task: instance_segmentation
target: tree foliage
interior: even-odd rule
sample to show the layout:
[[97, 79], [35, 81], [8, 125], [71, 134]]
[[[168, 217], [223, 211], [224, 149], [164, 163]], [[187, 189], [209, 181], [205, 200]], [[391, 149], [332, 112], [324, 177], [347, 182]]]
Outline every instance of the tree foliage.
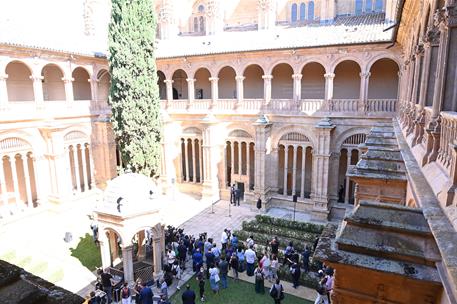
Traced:
[[111, 75], [111, 84], [109, 100], [112, 110], [112, 115], [111, 119], [115, 135], [120, 151], [123, 164], [130, 167], [132, 171], [150, 176], [159, 174], [161, 130], [159, 90], [157, 83], [157, 73], [154, 55], [154, 46], [156, 30], [156, 24], [153, 0], [112, 0], [112, 10], [109, 28], [109, 67]]

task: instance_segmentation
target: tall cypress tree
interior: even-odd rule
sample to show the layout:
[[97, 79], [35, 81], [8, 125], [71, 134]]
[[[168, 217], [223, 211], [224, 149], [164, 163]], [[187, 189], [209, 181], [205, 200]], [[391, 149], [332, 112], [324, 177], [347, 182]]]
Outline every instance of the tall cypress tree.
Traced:
[[124, 165], [130, 166], [132, 171], [150, 176], [159, 174], [161, 130], [159, 90], [157, 83], [157, 73], [154, 55], [154, 46], [156, 30], [156, 24], [153, 0], [112, 0], [112, 11], [109, 29], [109, 67], [111, 75], [111, 84], [109, 100], [112, 110], [112, 122], [115, 135]]

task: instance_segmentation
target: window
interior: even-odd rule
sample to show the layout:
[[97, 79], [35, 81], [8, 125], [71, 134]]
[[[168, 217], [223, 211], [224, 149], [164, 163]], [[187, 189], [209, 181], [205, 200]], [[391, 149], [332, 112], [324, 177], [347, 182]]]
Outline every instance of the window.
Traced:
[[383, 0], [376, 0], [375, 7], [375, 11], [378, 12], [382, 12], [383, 10]]
[[363, 0], [356, 0], [355, 3], [355, 13], [356, 15], [360, 15], [362, 14], [363, 4]]
[[371, 13], [373, 11], [372, 6], [372, 0], [366, 0], [365, 8], [365, 12], [367, 13]]
[[200, 13], [204, 13], [204, 6], [203, 5], [199, 5], [198, 8], [198, 12]]
[[314, 2], [312, 1], [310, 1], [308, 5], [308, 20], [312, 21], [313, 19], [314, 21]]
[[291, 12], [291, 22], [296, 22], [297, 20], [297, 5], [295, 2], [293, 5], [292, 3]]
[[200, 16], [199, 21], [200, 19], [200, 32], [203, 32], [201, 33], [205, 32], [205, 20], [203, 16]]
[[306, 17], [305, 13], [306, 7], [305, 3], [301, 3], [300, 6], [300, 21], [305, 21], [305, 15]]
[[199, 25], [198, 18], [196, 17], [194, 17], [194, 32], [198, 32], [199, 30]]

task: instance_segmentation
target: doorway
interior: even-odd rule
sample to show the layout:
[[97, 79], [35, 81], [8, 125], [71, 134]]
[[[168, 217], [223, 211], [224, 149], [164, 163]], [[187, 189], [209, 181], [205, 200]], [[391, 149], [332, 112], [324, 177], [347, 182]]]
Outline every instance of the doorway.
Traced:
[[240, 200], [244, 201], [244, 191], [245, 193], [244, 183], [240, 182], [237, 182], [237, 189], [241, 190], [240, 191]]

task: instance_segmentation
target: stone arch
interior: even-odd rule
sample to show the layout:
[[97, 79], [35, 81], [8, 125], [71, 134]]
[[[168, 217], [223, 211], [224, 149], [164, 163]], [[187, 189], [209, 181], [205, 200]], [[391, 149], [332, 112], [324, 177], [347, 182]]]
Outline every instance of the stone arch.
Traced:
[[398, 89], [399, 79], [398, 74], [399, 70], [399, 66], [397, 62], [391, 59], [387, 58], [380, 58], [370, 66], [370, 78], [368, 84], [368, 99], [398, 99]]
[[243, 123], [239, 122], [241, 123], [231, 123], [225, 127], [226, 133], [225, 132], [224, 136], [229, 138], [231, 133], [236, 131], [237, 130], [242, 130], [249, 134], [249, 135], [251, 138], [255, 138], [255, 129], [252, 125], [252, 124], [247, 123]]
[[291, 62], [283, 59], [280, 59], [270, 64], [266, 70], [266, 75], [272, 75], [274, 69], [278, 66], [282, 64], [289, 65], [293, 72], [292, 73], [292, 74], [296, 74], [300, 73], [299, 66], [295, 65], [291, 65]]
[[330, 66], [329, 62], [326, 61], [319, 58], [307, 58], [299, 67], [299, 73], [303, 70], [306, 65], [313, 63], [320, 64], [324, 69], [326, 74], [330, 69], [329, 66]]
[[283, 136], [289, 133], [298, 133], [304, 135], [309, 141], [310, 145], [314, 150], [315, 144], [315, 139], [314, 135], [310, 132], [304, 132], [304, 127], [301, 125], [288, 125], [290, 126], [285, 126], [275, 132], [274, 133], [272, 137], [272, 147], [276, 147], [278, 146], [280, 141]]
[[107, 102], [109, 97], [109, 93], [111, 82], [111, 77], [107, 69], [100, 69], [97, 74], [97, 84], [98, 88], [97, 93], [97, 100]]
[[246, 66], [243, 72], [243, 76], [245, 77], [244, 82], [244, 97], [248, 99], [253, 98], [264, 98], [264, 82], [262, 78], [264, 74], [264, 69], [258, 64], [251, 64]]
[[358, 66], [361, 72], [365, 70], [363, 64], [362, 64], [359, 62], [360, 58], [353, 56], [344, 56], [346, 57], [339, 58], [332, 63], [331, 62], [329, 71], [332, 73], [335, 73], [335, 70], [338, 65], [345, 61], [351, 61], [355, 62]]
[[35, 99], [33, 87], [33, 82], [31, 78], [33, 76], [31, 68], [25, 62], [17, 60], [13, 60], [7, 64], [5, 68], [5, 74], [9, 75], [6, 80], [7, 92], [8, 96], [8, 100], [13, 102], [16, 101], [34, 101]]
[[334, 81], [334, 88], [333, 97], [336, 99], [360, 99], [360, 74], [362, 71], [360, 64], [356, 61], [352, 60], [342, 60], [335, 66], [334, 71], [335, 76]]
[[210, 78], [212, 77], [209, 69], [205, 67], [199, 67], [195, 72], [193, 76], [195, 80], [195, 85], [194, 83], [195, 91], [195, 99], [210, 99], [211, 97], [211, 83], [209, 79]]
[[401, 61], [398, 57], [393, 54], [389, 53], [383, 53], [375, 56], [368, 61], [366, 65], [367, 71], [370, 71], [373, 64], [382, 59], [389, 59], [395, 62], [399, 68], [399, 70], [402, 65]]
[[91, 84], [90, 86], [91, 75], [85, 67], [77, 66], [79, 67], [74, 68], [72, 72], [73, 84], [73, 90], [74, 100], [92, 100], [91, 93]]
[[333, 150], [339, 151], [342, 149], [344, 141], [354, 135], [359, 134], [368, 134], [370, 130], [370, 128], [369, 127], [365, 128], [361, 127], [356, 127], [344, 131], [336, 138], [335, 143], [335, 149]]
[[26, 140], [22, 138], [18, 137], [6, 137], [8, 138], [1, 139], [0, 142], [0, 151], [2, 152], [6, 152], [10, 151], [12, 152], [26, 150], [33, 150], [32, 145]]
[[276, 65], [271, 69], [271, 74], [273, 77], [271, 82], [272, 82], [271, 88], [272, 92], [271, 94], [272, 98], [283, 99], [293, 99], [293, 83], [294, 81], [292, 77], [294, 73], [293, 67], [287, 63], [280, 63]]
[[64, 71], [58, 64], [49, 63], [44, 66], [41, 70], [41, 75], [43, 78], [42, 82], [43, 84], [43, 98], [45, 101], [58, 100], [66, 100], [65, 88], [63, 80], [64, 78]]
[[196, 127], [188, 127], [184, 129], [183, 130], [182, 134], [188, 135], [201, 136], [202, 134], [202, 130]]
[[166, 78], [165, 74], [161, 70], [157, 70], [157, 82], [159, 89], [159, 97], [162, 101], [163, 100], [167, 99], [167, 90], [165, 82]]
[[173, 99], [188, 99], [188, 85], [187, 81], [188, 75], [186, 71], [182, 69], [178, 69], [173, 72], [172, 76], [173, 84]]
[[111, 225], [109, 226], [104, 226], [102, 229], [103, 233], [110, 232], [110, 233], [112, 232], [120, 238], [120, 243], [123, 245], [127, 245], [124, 243], [124, 239], [127, 239], [128, 241], [128, 238], [120, 233], [117, 229], [116, 227], [112, 227]]
[[248, 138], [253, 138], [253, 136], [246, 131], [241, 129], [236, 129], [232, 131], [228, 134], [228, 137]]
[[16, 130], [13, 132], [9, 131], [5, 131], [0, 133], [0, 142], [4, 140], [6, 140], [10, 138], [17, 138], [27, 143], [31, 146], [35, 154], [38, 150], [42, 152], [44, 147], [44, 143], [43, 142], [39, 136], [36, 135], [40, 134], [37, 132], [38, 134], [32, 134], [28, 132], [20, 130]]
[[326, 71], [325, 66], [321, 63], [317, 61], [310, 61], [303, 65], [300, 71], [302, 75], [301, 84], [301, 99], [325, 99], [325, 75]]
[[224, 99], [233, 99], [237, 97], [236, 70], [232, 67], [230, 65], [226, 65], [220, 69], [217, 74], [218, 79], [218, 88], [219, 98]]
[[67, 142], [82, 141], [80, 140], [86, 141], [90, 138], [89, 137], [85, 132], [77, 130], [73, 130], [68, 132], [64, 135], [64, 139], [66, 143]]

